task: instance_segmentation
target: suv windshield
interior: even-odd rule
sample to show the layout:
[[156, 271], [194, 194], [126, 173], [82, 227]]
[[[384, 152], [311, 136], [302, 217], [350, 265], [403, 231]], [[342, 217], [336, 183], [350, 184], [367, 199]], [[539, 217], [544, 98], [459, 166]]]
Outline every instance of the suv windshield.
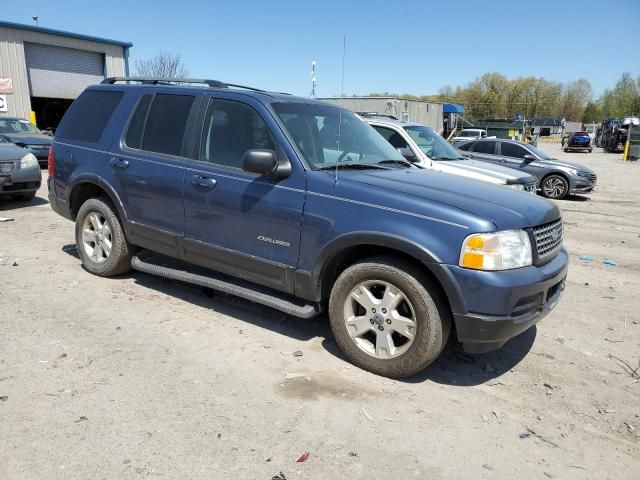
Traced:
[[326, 169], [338, 166], [362, 168], [402, 168], [412, 166], [387, 141], [362, 119], [350, 111], [328, 105], [312, 103], [277, 102], [271, 104], [287, 131], [309, 164], [316, 169]]
[[416, 125], [412, 126], [407, 126], [403, 127], [418, 146], [431, 160], [462, 160], [463, 158], [457, 150], [453, 147], [443, 138], [430, 128], [422, 125]]
[[40, 134], [41, 132], [34, 126], [29, 122], [25, 120], [12, 119], [10, 120], [0, 120], [0, 133], [12, 134], [21, 133], [25, 133]]

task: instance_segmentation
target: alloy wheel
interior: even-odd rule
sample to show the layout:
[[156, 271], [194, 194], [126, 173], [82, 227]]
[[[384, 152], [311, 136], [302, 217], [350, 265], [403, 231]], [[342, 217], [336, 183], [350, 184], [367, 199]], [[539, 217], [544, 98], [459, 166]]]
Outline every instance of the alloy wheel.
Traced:
[[104, 216], [98, 212], [91, 212], [85, 217], [82, 228], [82, 246], [86, 254], [93, 262], [102, 263], [106, 261], [111, 253], [113, 244], [112, 229]]
[[369, 280], [360, 283], [350, 292], [345, 301], [344, 308], [344, 318], [349, 335], [359, 349], [372, 356], [379, 359], [388, 359], [400, 356], [408, 350], [414, 341], [417, 327], [417, 321], [414, 308], [406, 295], [397, 287], [389, 282], [378, 280]]
[[564, 193], [565, 189], [565, 185], [562, 179], [555, 177], [547, 179], [544, 183], [543, 188], [545, 195], [551, 198], [556, 198], [561, 197]]

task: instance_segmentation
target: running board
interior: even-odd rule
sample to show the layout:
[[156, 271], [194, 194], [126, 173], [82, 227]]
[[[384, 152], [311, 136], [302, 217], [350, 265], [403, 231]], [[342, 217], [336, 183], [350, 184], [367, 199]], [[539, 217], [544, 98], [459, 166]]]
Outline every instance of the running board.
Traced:
[[131, 260], [131, 267], [136, 270], [147, 273], [208, 288], [251, 301], [299, 318], [308, 319], [318, 315], [320, 311], [318, 304], [310, 304], [298, 303], [281, 296], [269, 289], [257, 285], [252, 288], [237, 284], [231, 280], [215, 278], [213, 276], [191, 273], [187, 271], [158, 265], [141, 260], [138, 256], [133, 256]]

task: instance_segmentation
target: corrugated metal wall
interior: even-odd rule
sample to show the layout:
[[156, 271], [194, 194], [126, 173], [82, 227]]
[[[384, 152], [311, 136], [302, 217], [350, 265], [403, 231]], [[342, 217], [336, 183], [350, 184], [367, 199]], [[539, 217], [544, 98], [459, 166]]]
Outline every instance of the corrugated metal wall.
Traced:
[[100, 53], [104, 55], [106, 75], [111, 76], [123, 76], [125, 72], [124, 51], [122, 46], [108, 44], [92, 41], [5, 27], [0, 27], [0, 77], [8, 77], [12, 78], [14, 94], [7, 94], [8, 112], [0, 115], [29, 118], [31, 109], [29, 97], [29, 88], [24, 47], [24, 42], [57, 46]]
[[443, 105], [439, 103], [424, 102], [392, 98], [374, 97], [344, 97], [342, 98], [323, 98], [322, 100], [339, 105], [353, 111], [393, 115], [399, 119], [423, 124], [432, 128], [438, 132], [442, 131], [443, 125]]

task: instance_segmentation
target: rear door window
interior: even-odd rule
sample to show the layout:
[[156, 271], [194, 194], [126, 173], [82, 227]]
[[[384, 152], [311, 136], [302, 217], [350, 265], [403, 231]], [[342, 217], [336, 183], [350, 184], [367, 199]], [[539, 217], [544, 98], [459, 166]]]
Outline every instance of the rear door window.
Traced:
[[506, 156], [517, 158], [524, 158], [529, 152], [519, 145], [511, 143], [505, 142], [501, 142], [501, 155]]
[[475, 142], [465, 142], [465, 143], [457, 145], [454, 146], [460, 150], [466, 151], [470, 150], [474, 143]]
[[74, 101], [65, 114], [56, 132], [56, 137], [65, 139], [76, 140], [89, 143], [97, 143], [99, 140], [109, 120], [122, 98], [123, 93], [118, 91], [104, 90], [86, 90]]
[[474, 152], [488, 154], [494, 154], [495, 150], [496, 142], [494, 141], [479, 141], [475, 142], [473, 150]]
[[181, 154], [184, 136], [188, 119], [195, 97], [190, 95], [157, 94], [154, 98], [148, 113], [142, 138], [141, 149], [147, 151], [176, 156]]

